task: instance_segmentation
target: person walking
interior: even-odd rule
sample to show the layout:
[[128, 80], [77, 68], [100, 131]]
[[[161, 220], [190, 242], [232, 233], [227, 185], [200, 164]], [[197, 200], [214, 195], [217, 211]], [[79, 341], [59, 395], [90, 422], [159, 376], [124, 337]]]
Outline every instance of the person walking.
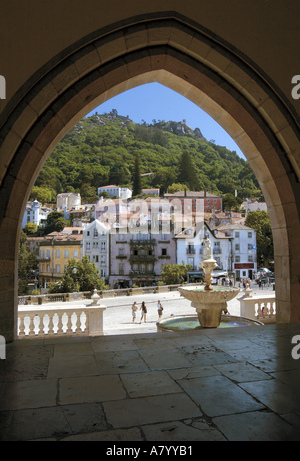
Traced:
[[138, 309], [138, 307], [136, 301], [135, 301], [132, 306], [132, 323], [135, 323], [136, 316], [136, 312]]
[[158, 314], [159, 320], [161, 319], [163, 310], [163, 307], [160, 301], [161, 300], [158, 300], [157, 305]]
[[144, 301], [143, 301], [141, 305], [141, 308], [140, 308], [142, 311], [142, 313], [140, 322], [141, 324], [144, 317], [144, 323], [146, 323], [147, 305], [146, 307], [146, 305]]

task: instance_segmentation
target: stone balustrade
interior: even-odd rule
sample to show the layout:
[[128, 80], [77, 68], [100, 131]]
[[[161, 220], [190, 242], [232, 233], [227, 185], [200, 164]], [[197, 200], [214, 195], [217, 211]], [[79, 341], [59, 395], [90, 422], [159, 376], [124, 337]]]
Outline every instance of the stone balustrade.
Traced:
[[19, 306], [18, 315], [18, 338], [24, 338], [56, 336], [97, 336], [103, 334], [103, 312], [106, 308], [105, 306], [95, 305], [87, 306], [83, 305], [74, 307], [62, 306], [50, 307], [45, 309], [41, 308], [33, 308], [29, 309], [24, 306]]
[[251, 296], [251, 290], [246, 291], [245, 295], [238, 299], [240, 303], [240, 315], [243, 317], [249, 318], [254, 320], [258, 320], [263, 323], [276, 323], [276, 303], [275, 292], [269, 295], [259, 296]]
[[[83, 299], [90, 299], [92, 292], [88, 291], [89, 292], [67, 293], [48, 294], [38, 295], [26, 295], [18, 297], [18, 302], [19, 306], [24, 305], [33, 305], [37, 304], [39, 305], [54, 302], [68, 302], [77, 301]], [[131, 288], [125, 288], [110, 290], [99, 290], [98, 293], [101, 298], [110, 298], [120, 296], [132, 296], [140, 294], [153, 293], [160, 293], [172, 291], [176, 291], [182, 284], [178, 284], [174, 285], [166, 285], [154, 286]]]

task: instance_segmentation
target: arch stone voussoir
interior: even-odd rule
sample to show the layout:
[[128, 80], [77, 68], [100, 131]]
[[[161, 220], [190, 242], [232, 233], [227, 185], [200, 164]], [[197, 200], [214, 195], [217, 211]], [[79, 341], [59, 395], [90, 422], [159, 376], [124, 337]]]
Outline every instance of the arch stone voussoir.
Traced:
[[101, 103], [126, 90], [142, 84], [157, 81], [188, 98], [214, 118], [229, 133], [244, 152], [261, 186], [270, 211], [275, 249], [277, 312], [277, 322], [300, 321], [299, 285], [300, 235], [299, 230], [299, 184], [300, 142], [299, 127], [287, 101], [273, 85], [273, 81], [235, 47], [188, 19], [184, 20], [174, 13], [164, 17], [137, 17], [106, 29], [95, 31], [61, 52], [37, 71], [20, 91], [1, 122], [0, 141], [0, 237], [5, 249], [0, 256], [1, 265], [10, 268], [5, 274], [0, 271], [0, 333], [11, 341], [16, 335], [17, 290], [16, 261], [19, 241], [20, 223], [31, 188], [43, 164], [57, 143], [77, 121]]

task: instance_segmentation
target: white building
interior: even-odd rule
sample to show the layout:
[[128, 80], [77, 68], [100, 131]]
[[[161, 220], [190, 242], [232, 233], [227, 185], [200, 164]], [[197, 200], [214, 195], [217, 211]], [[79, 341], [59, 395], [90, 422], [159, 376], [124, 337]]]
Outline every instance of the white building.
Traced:
[[227, 223], [221, 225], [216, 228], [217, 231], [224, 233], [226, 237], [232, 238], [232, 252], [233, 266], [232, 268], [235, 272], [235, 276], [237, 280], [245, 278], [252, 279], [257, 270], [257, 258], [256, 235], [256, 230], [239, 223]]
[[86, 226], [83, 232], [83, 248], [82, 252], [83, 256], [87, 255], [90, 261], [95, 263], [97, 268], [99, 272], [100, 277], [104, 279], [108, 279], [109, 275], [109, 235], [110, 227], [96, 219], [93, 222]]
[[247, 199], [242, 203], [241, 208], [245, 210], [245, 215], [247, 216], [248, 213], [252, 211], [268, 211], [267, 208], [267, 204], [264, 202], [259, 202], [248, 199]]
[[46, 221], [48, 215], [52, 210], [50, 208], [42, 207], [38, 201], [34, 200], [33, 202], [28, 202], [23, 216], [22, 224], [22, 228], [24, 228], [26, 224], [30, 223], [34, 223], [38, 226], [42, 224]]
[[231, 272], [232, 268], [232, 249], [231, 238], [221, 234], [217, 237], [206, 224], [197, 227], [191, 226], [175, 236], [176, 244], [176, 252], [177, 264], [182, 264], [182, 263], [191, 265], [193, 269], [189, 273], [189, 282], [197, 281], [202, 271], [199, 268], [200, 263], [203, 259], [204, 238], [208, 237], [210, 241], [213, 252], [213, 257], [218, 265], [215, 271], [215, 274], [221, 275]]
[[114, 197], [122, 199], [128, 199], [132, 197], [132, 191], [128, 188], [121, 188], [120, 186], [114, 185], [107, 185], [109, 186], [98, 187], [98, 197], [102, 192], [106, 192], [110, 197]]
[[62, 193], [57, 195], [57, 211], [60, 212], [65, 212], [72, 209], [74, 210], [79, 208], [81, 205], [81, 198], [79, 193]]

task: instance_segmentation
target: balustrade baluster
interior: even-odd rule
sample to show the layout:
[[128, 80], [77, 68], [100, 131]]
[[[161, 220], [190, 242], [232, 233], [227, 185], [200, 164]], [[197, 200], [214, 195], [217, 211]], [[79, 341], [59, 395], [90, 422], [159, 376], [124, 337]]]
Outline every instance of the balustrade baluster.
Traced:
[[75, 332], [76, 334], [81, 333], [81, 327], [80, 329], [81, 325], [80, 314], [79, 312], [75, 312], [76, 318], [76, 328]]
[[28, 314], [29, 320], [29, 331], [28, 336], [33, 336], [35, 335], [34, 328], [34, 323], [33, 321], [35, 314], [31, 313]]
[[58, 335], [62, 335], [64, 333], [63, 330], [63, 316], [65, 314], [61, 311], [62, 312], [57, 312], [58, 319], [57, 326], [57, 333]]
[[[39, 335], [40, 330], [40, 326], [42, 321], [40, 314], [35, 314], [35, 316], [33, 318], [33, 322], [35, 330], [35, 335]], [[35, 321], [36, 319], [36, 323]]]
[[89, 315], [85, 313], [84, 312], [85, 316], [85, 326], [84, 333], [88, 335], [89, 333]]
[[53, 318], [55, 314], [51, 312], [51, 314], [49, 311], [49, 317], [48, 334], [55, 334], [54, 327], [54, 323]]
[[19, 313], [19, 337], [25, 337], [25, 318], [27, 314], [25, 313]]
[[66, 314], [67, 316], [67, 325], [66, 323], [67, 327], [66, 334], [72, 334], [72, 313], [68, 313]]
[[256, 314], [257, 318], [258, 320], [262, 315], [262, 309], [261, 304], [263, 303], [258, 302], [257, 315]]

